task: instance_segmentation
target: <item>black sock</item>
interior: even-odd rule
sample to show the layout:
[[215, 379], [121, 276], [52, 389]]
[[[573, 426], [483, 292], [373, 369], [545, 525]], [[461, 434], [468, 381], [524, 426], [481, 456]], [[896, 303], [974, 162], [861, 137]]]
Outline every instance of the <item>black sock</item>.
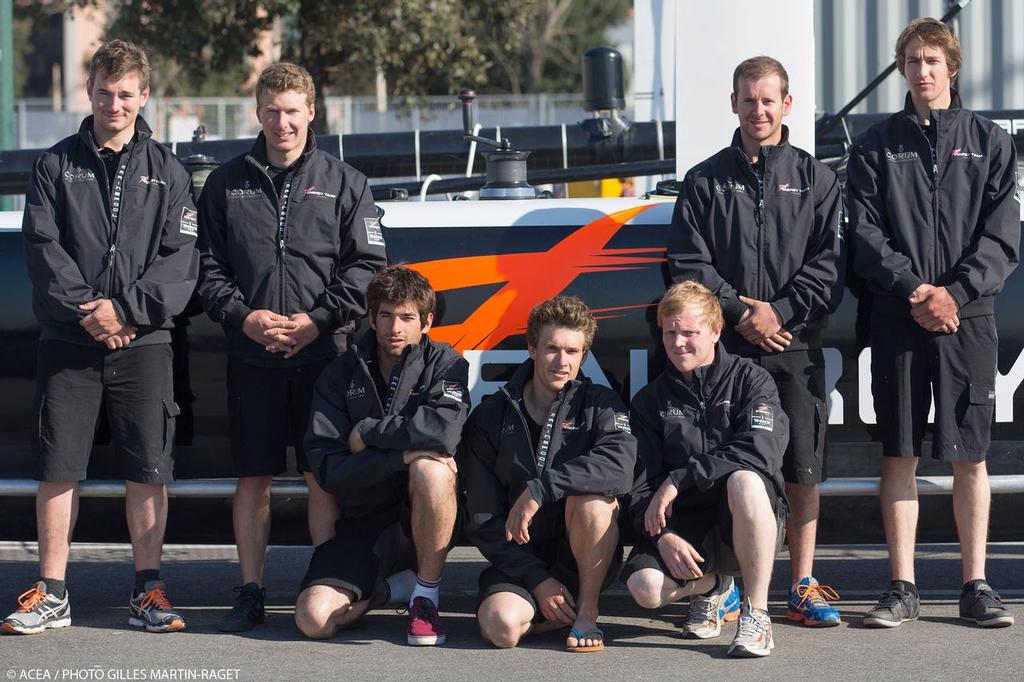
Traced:
[[715, 591], [719, 589], [721, 585], [722, 579], [720, 575], [716, 574], [715, 577], [715, 584], [710, 590], [706, 592], [701, 595], [703, 597], [710, 597]]
[[146, 591], [144, 586], [147, 582], [160, 580], [159, 569], [144, 569], [146, 570], [136, 571], [135, 580], [134, 592], [136, 595], [141, 594]]
[[39, 578], [45, 585], [45, 590], [47, 594], [50, 594], [59, 599], [63, 599], [66, 593], [66, 581], [43, 577]]
[[892, 589], [902, 592], [906, 594], [916, 595], [918, 594], [917, 589], [915, 584], [910, 582], [900, 580], [892, 581], [891, 588]]

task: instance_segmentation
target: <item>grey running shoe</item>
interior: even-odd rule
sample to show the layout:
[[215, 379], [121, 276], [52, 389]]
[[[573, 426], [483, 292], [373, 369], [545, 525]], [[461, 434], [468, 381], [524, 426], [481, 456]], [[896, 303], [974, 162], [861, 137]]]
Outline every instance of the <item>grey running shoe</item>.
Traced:
[[247, 631], [264, 622], [265, 616], [265, 589], [259, 587], [256, 583], [252, 582], [233, 589], [237, 594], [233, 607], [217, 624], [217, 629], [223, 632], [242, 632]]
[[45, 583], [40, 581], [18, 597], [19, 608], [0, 623], [0, 632], [12, 634], [38, 634], [45, 630], [71, 626], [71, 612], [67, 591], [61, 600], [45, 592]]
[[683, 637], [704, 639], [718, 637], [721, 633], [723, 622], [736, 620], [740, 614], [740, 600], [734, 579], [730, 576], [721, 576], [719, 586], [709, 596], [699, 595], [691, 599], [687, 619], [681, 626]]
[[882, 594], [877, 605], [865, 615], [862, 622], [867, 627], [885, 627], [889, 628], [896, 627], [907, 621], [917, 620], [920, 612], [920, 600], [918, 594], [903, 591], [891, 588]]
[[164, 591], [164, 584], [160, 581], [148, 581], [144, 587], [144, 592], [131, 598], [129, 605], [130, 614], [129, 625], [142, 628], [155, 633], [184, 631], [185, 627], [185, 622], [182, 616], [173, 608]]
[[1014, 624], [1014, 618], [1003, 605], [999, 596], [985, 581], [972, 581], [972, 589], [965, 589], [962, 593], [959, 604], [960, 618], [977, 623], [980, 627], [1007, 627]]
[[747, 604], [741, 613], [739, 620], [739, 627], [728, 652], [729, 656], [749, 658], [769, 656], [774, 646], [770, 616], [766, 611], [752, 608]]

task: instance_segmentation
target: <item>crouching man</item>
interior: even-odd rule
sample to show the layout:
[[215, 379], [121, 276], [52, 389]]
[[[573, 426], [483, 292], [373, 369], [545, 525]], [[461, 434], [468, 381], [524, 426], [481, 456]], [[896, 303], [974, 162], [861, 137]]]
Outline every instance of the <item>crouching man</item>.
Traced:
[[460, 447], [459, 461], [466, 496], [467, 536], [491, 564], [480, 576], [478, 618], [483, 638], [501, 648], [515, 647], [525, 634], [571, 625], [566, 644], [568, 651], [590, 652], [604, 649], [604, 633], [597, 627], [599, 591], [614, 577], [621, 555], [617, 522], [619, 507], [616, 497], [629, 491], [635, 466], [636, 444], [629, 430], [628, 416], [617, 394], [580, 376], [580, 367], [593, 341], [597, 325], [587, 306], [576, 297], [555, 297], [534, 307], [527, 323], [528, 358], [504, 387], [481, 403], [471, 415]]
[[781, 467], [788, 440], [788, 419], [780, 406], [777, 388], [768, 372], [748, 360], [729, 354], [719, 342], [724, 319], [718, 298], [702, 285], [688, 280], [671, 286], [658, 306], [658, 320], [668, 361], [665, 371], [636, 395], [631, 406], [631, 423], [638, 450], [637, 480], [628, 502], [629, 520], [645, 539], [636, 546], [623, 569], [622, 578], [638, 605], [653, 609], [691, 596], [691, 619], [701, 615], [704, 627], [689, 627], [699, 637], [720, 635], [723, 607], [734, 590], [733, 574], [742, 574], [746, 597], [729, 654], [743, 657], [768, 656], [774, 646], [766, 601], [774, 559], [782, 541], [787, 510]]
[[450, 345], [432, 341], [427, 335], [433, 320], [436, 297], [425, 277], [403, 266], [389, 266], [375, 275], [366, 292], [372, 331], [324, 370], [315, 385], [310, 428], [304, 444], [315, 481], [337, 499], [341, 512], [334, 537], [316, 547], [295, 607], [296, 624], [308, 638], [328, 639], [363, 615], [372, 605], [408, 604], [408, 644], [429, 645], [445, 643], [447, 633], [438, 615], [440, 579], [456, 521], [456, 466], [453, 458], [468, 411], [468, 364]]

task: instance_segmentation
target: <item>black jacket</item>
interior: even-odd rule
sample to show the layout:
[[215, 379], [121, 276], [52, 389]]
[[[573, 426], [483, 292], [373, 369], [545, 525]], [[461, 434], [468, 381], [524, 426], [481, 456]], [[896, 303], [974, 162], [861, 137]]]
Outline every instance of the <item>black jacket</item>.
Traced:
[[922, 283], [946, 287], [959, 306], [959, 317], [993, 314], [995, 296], [1019, 261], [1020, 203], [1016, 181], [1017, 160], [1011, 137], [993, 122], [960, 107], [959, 96], [954, 92], [952, 108], [930, 112], [937, 143], [934, 148], [917, 121], [909, 93], [904, 110], [871, 127], [860, 139], [849, 160], [847, 188], [854, 245], [854, 266], [875, 295], [873, 306], [880, 313], [910, 315], [909, 295]]
[[731, 145], [689, 170], [674, 209], [668, 252], [669, 273], [674, 281], [697, 280], [719, 296], [727, 324], [722, 339], [731, 352], [749, 356], [764, 353], [733, 330], [748, 307], [737, 299], [741, 295], [770, 302], [782, 319], [783, 327], [795, 335], [787, 350], [821, 347], [820, 333], [842, 298], [845, 276], [845, 245], [842, 232], [842, 192], [836, 173], [807, 153], [788, 144], [788, 129], [784, 127], [782, 143], [760, 149], [765, 166], [763, 187], [744, 151], [738, 129]]
[[687, 489], [708, 490], [739, 469], [759, 472], [772, 481], [779, 499], [786, 500], [781, 468], [789, 437], [789, 420], [781, 406], [776, 385], [769, 373], [749, 360], [730, 354], [719, 342], [714, 363], [694, 370], [692, 385], [688, 385], [672, 365], [668, 364], [664, 372], [637, 393], [631, 404], [630, 418], [638, 449], [637, 476], [626, 508], [635, 530], [644, 536], [644, 514], [653, 495], [668, 476], [677, 486], [682, 496]]
[[[250, 152], [232, 159], [209, 175], [199, 201], [201, 269], [199, 291], [211, 319], [222, 324], [229, 339], [229, 354], [248, 363], [275, 366], [306, 363], [343, 353], [356, 322], [366, 314], [365, 291], [376, 270], [386, 264], [385, 247], [378, 216], [365, 176], [315, 146], [315, 137], [310, 133], [305, 152], [285, 182], [280, 200], [266, 168], [264, 138], [261, 132]], [[268, 309], [280, 314], [309, 313], [321, 332], [317, 339], [289, 361], [265, 351], [263, 346], [246, 337], [241, 328], [246, 317], [255, 309]]]
[[[561, 505], [551, 504], [570, 495], [593, 494], [617, 498], [629, 491], [636, 455], [636, 443], [629, 431], [628, 416], [618, 394], [585, 378], [570, 382], [554, 402], [546, 423], [542, 425], [541, 448], [536, 450], [518, 402], [533, 371], [533, 360], [526, 360], [503, 388], [483, 401], [470, 416], [460, 444], [458, 462], [466, 500], [466, 536], [494, 566], [531, 589], [550, 576], [545, 562], [534, 554], [531, 544], [552, 539], [543, 535], [563, 527]], [[505, 540], [505, 525], [509, 510], [527, 487], [541, 506], [531, 526], [531, 542], [523, 546]]]
[[[336, 496], [344, 514], [351, 516], [364, 515], [405, 502], [407, 494], [407, 466], [402, 462], [405, 450], [427, 450], [455, 454], [469, 410], [468, 363], [449, 345], [424, 338], [420, 345], [409, 345], [391, 378], [388, 395], [380, 396], [370, 371], [376, 372], [376, 341], [372, 330], [325, 368], [316, 382], [311, 410], [311, 423], [304, 442], [305, 453], [313, 475], [324, 490]], [[356, 424], [367, 449], [353, 455], [348, 447], [349, 435]]]
[[196, 214], [191, 194], [191, 177], [168, 149], [153, 140], [148, 126], [141, 117], [136, 120], [136, 136], [121, 156], [112, 192], [93, 137], [93, 116], [83, 120], [79, 132], [54, 145], [36, 160], [27, 193], [22, 230], [28, 273], [33, 285], [33, 310], [43, 327], [42, 338], [63, 340], [84, 345], [97, 344], [78, 323], [87, 314], [77, 308], [80, 304], [101, 298], [110, 299], [121, 318], [138, 329], [133, 345], [170, 342], [171, 317], [183, 311], [197, 283]]

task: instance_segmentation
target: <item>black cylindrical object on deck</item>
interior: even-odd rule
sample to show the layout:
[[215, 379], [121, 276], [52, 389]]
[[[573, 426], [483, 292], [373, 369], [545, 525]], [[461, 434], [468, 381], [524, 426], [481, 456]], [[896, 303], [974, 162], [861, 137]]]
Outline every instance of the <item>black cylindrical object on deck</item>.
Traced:
[[625, 108], [623, 65], [622, 55], [619, 51], [609, 47], [594, 47], [584, 53], [583, 62], [584, 109], [588, 111], [621, 110]]

